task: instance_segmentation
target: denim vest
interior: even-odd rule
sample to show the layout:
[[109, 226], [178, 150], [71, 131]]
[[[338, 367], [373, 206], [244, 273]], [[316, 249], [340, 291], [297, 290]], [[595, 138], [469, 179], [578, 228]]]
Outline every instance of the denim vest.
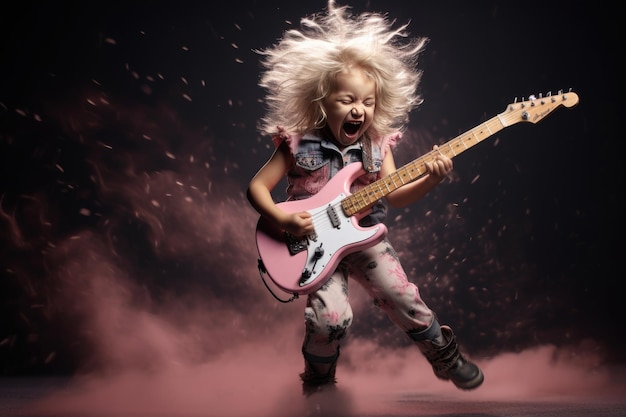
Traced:
[[[288, 185], [286, 190], [290, 200], [297, 200], [307, 198], [319, 192], [328, 182], [334, 176], [344, 167], [355, 162], [362, 162], [366, 173], [356, 179], [353, 183], [350, 191], [354, 192], [379, 179], [383, 157], [380, 147], [373, 144], [360, 142], [347, 147], [342, 151], [332, 142], [314, 135], [308, 134], [301, 137], [294, 152], [294, 162], [287, 175]], [[381, 199], [372, 208], [372, 212], [360, 221], [361, 226], [368, 226], [385, 221], [387, 210], [386, 206]]]

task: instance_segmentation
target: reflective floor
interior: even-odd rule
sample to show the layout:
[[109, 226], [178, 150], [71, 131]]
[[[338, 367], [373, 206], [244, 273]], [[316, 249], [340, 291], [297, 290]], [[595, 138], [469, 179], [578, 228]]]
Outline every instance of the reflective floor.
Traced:
[[[253, 403], [244, 411], [241, 403], [234, 403], [231, 408], [223, 404], [212, 404], [189, 398], [183, 403], [171, 400], [179, 410], [174, 412], [168, 405], [167, 393], [151, 398], [137, 398], [132, 404], [107, 398], [106, 390], [101, 390], [101, 394], [96, 393], [90, 388], [74, 387], [69, 380], [60, 378], [21, 378], [17, 379], [0, 379], [0, 417], [212, 417], [305, 417], [309, 416], [342, 417], [414, 417], [421, 416], [454, 417], [626, 417], [626, 398], [584, 399], [525, 401], [495, 401], [467, 400], [460, 397], [426, 394], [401, 394], [375, 398], [362, 398], [338, 389], [331, 392], [317, 394], [307, 398], [295, 396], [291, 400], [285, 399], [282, 406], [273, 405], [271, 410], [261, 403], [256, 409]], [[241, 402], [255, 401], [256, 396], [252, 393], [248, 396], [239, 396]], [[223, 401], [233, 401], [225, 397]]]

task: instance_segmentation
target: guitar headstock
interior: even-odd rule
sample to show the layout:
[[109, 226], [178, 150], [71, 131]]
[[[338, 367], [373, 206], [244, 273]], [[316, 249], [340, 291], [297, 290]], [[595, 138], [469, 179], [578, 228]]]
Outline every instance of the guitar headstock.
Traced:
[[579, 101], [578, 95], [572, 91], [566, 92], [559, 91], [557, 94], [548, 93], [545, 97], [541, 93], [538, 98], [532, 95], [526, 100], [516, 101], [508, 105], [507, 110], [499, 115], [503, 124], [508, 125], [519, 122], [527, 122], [536, 123], [541, 120], [557, 108], [561, 106], [570, 107], [576, 105]]

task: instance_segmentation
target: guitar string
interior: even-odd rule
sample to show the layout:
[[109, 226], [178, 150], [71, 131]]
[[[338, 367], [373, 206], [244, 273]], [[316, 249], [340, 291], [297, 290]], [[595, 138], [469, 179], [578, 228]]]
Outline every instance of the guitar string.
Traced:
[[341, 202], [338, 202], [331, 204], [325, 209], [321, 210], [311, 216], [314, 225], [315, 233], [320, 234], [322, 231], [335, 228], [330, 218], [327, 208], [330, 208], [335, 211], [343, 210], [341, 206]]

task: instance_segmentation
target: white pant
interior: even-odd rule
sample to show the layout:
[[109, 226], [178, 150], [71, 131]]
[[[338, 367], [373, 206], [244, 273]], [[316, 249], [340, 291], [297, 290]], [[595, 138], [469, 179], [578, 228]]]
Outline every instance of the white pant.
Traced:
[[353, 319], [353, 315], [348, 296], [348, 278], [354, 279], [363, 286], [378, 307], [385, 311], [391, 320], [407, 334], [416, 333], [427, 329], [434, 320], [434, 314], [421, 298], [417, 286], [409, 281], [395, 251], [388, 241], [384, 240], [371, 248], [346, 256], [329, 280], [317, 291], [308, 295], [305, 311], [305, 336], [303, 344], [303, 352], [309, 360], [325, 362], [325, 358], [336, 357], [341, 343]]

